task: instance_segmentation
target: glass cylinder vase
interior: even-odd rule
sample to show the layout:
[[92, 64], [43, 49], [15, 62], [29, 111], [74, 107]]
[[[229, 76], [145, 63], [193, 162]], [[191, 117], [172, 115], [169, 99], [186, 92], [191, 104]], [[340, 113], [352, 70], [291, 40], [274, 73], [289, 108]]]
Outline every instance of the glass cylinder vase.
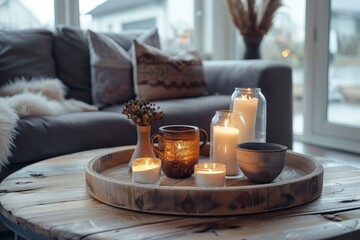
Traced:
[[236, 145], [240, 143], [245, 142], [245, 125], [244, 120], [240, 112], [232, 112], [228, 110], [218, 110], [212, 119], [210, 129], [210, 138], [211, 142], [210, 155], [210, 159], [212, 162], [225, 164], [226, 168], [226, 176], [235, 176], [242, 175], [239, 167], [237, 163], [236, 152]]
[[260, 88], [236, 88], [231, 97], [231, 101], [230, 110], [233, 112], [241, 112], [245, 121], [246, 129], [246, 134], [245, 138], [247, 142], [266, 142], [266, 105], [266, 99], [262, 93]]

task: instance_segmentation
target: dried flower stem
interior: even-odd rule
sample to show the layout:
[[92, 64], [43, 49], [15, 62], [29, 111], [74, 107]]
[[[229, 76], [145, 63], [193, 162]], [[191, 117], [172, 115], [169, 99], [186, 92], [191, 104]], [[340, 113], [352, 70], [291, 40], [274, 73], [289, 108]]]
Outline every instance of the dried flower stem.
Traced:
[[129, 100], [125, 105], [123, 109], [122, 113], [126, 115], [128, 119], [129, 119], [135, 124], [139, 126], [148, 126], [155, 122], [160, 120], [163, 118], [164, 114], [162, 111], [158, 112], [159, 108], [160, 107], [155, 107], [155, 104], [153, 104], [147, 101], [137, 100]]
[[262, 36], [266, 34], [271, 28], [274, 16], [278, 8], [282, 6], [282, 0], [262, 0], [260, 4], [256, 4], [256, 0], [246, 0], [246, 6], [243, 0], [226, 0], [227, 5], [230, 19], [233, 23], [238, 29], [242, 35], [253, 35]]

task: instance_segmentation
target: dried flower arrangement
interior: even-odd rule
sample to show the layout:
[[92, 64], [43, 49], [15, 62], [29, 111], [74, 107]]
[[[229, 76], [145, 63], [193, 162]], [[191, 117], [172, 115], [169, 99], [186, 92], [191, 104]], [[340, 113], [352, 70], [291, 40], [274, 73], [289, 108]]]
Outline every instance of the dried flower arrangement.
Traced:
[[147, 101], [139, 100], [128, 100], [130, 101], [126, 102], [122, 112], [122, 114], [126, 115], [128, 119], [129, 119], [135, 124], [139, 126], [148, 126], [155, 122], [161, 120], [165, 114], [161, 111], [157, 111], [161, 108], [159, 107], [155, 107], [155, 104], [153, 104]]
[[282, 6], [282, 0], [261, 0], [261, 3], [255, 1], [257, 0], [246, 0], [247, 4], [245, 6], [244, 0], [226, 0], [227, 5], [230, 18], [233, 23], [238, 29], [243, 36], [250, 36], [248, 35], [257, 36], [263, 36], [268, 32], [272, 25], [273, 20], [275, 13], [280, 6]]

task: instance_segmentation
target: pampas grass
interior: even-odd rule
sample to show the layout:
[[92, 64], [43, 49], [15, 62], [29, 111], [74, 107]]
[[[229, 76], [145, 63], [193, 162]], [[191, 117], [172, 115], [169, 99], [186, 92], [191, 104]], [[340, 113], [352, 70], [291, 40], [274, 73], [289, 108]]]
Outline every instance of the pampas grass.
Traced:
[[250, 35], [255, 36], [262, 36], [266, 34], [270, 29], [272, 25], [273, 20], [275, 13], [280, 6], [282, 6], [282, 0], [263, 0], [260, 2], [253, 0], [226, 0], [226, 4], [229, 12], [230, 19], [237, 28], [241, 34], [241, 35], [246, 36]]

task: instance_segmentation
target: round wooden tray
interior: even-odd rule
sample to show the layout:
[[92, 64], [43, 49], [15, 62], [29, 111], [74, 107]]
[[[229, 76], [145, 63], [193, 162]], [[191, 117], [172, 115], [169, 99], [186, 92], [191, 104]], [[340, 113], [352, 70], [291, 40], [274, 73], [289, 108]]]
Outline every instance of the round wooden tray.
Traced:
[[[226, 179], [226, 187], [207, 188], [195, 186], [193, 176], [185, 179], [171, 179], [162, 174], [160, 181], [160, 186], [154, 186], [132, 183], [132, 177], [128, 167], [128, 163], [133, 151], [134, 147], [130, 145], [123, 150], [100, 156], [90, 161], [87, 166], [85, 174], [87, 191], [91, 196], [100, 201], [113, 206], [136, 211], [166, 214], [204, 216], [221, 215], [234, 215], [256, 213], [282, 209], [304, 204], [314, 200], [321, 195], [323, 184], [323, 167], [313, 158], [290, 151], [287, 152], [286, 165], [282, 173], [271, 184], [253, 184], [244, 176], [237, 179]], [[208, 155], [208, 148], [201, 152], [206, 155], [199, 160], [204, 161]]]

